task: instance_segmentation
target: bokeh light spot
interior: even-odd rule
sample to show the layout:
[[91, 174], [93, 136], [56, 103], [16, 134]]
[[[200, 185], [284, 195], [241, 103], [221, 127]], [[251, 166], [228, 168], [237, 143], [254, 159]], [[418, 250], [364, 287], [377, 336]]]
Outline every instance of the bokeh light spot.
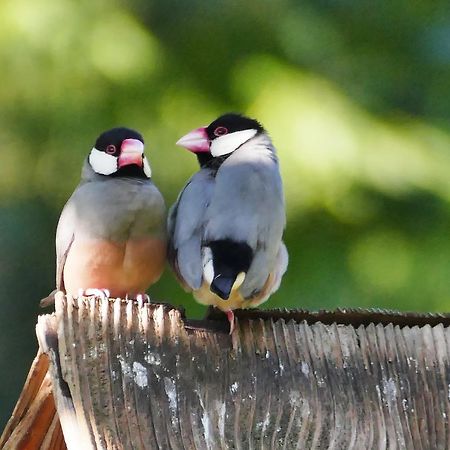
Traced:
[[90, 57], [93, 65], [106, 77], [114, 81], [120, 82], [140, 78], [153, 72], [158, 68], [158, 56], [157, 43], [148, 31], [141, 26], [136, 20], [122, 12], [117, 11], [109, 14], [105, 14], [101, 21], [96, 22], [91, 34], [90, 51]]
[[413, 262], [413, 250], [411, 245], [400, 235], [390, 230], [380, 230], [359, 239], [352, 246], [349, 256], [349, 263], [354, 276], [368, 289], [374, 289], [386, 294], [390, 294], [402, 288], [408, 283], [412, 268]]

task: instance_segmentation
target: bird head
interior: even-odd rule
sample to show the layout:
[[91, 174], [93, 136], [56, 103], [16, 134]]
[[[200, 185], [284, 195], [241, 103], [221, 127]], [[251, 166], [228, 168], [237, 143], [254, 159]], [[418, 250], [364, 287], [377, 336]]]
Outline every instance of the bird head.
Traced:
[[233, 113], [228, 113], [219, 117], [207, 126], [198, 128], [190, 132], [178, 140], [176, 144], [196, 153], [199, 158], [203, 155], [213, 158], [229, 155], [248, 141], [257, 135], [266, 132], [259, 122], [245, 116]]
[[88, 157], [88, 163], [95, 173], [104, 176], [125, 176], [141, 178], [151, 178], [151, 172], [150, 166], [144, 152], [144, 141], [142, 136], [137, 132], [131, 129], [120, 127], [103, 132], [97, 139], [94, 146], [91, 150]]

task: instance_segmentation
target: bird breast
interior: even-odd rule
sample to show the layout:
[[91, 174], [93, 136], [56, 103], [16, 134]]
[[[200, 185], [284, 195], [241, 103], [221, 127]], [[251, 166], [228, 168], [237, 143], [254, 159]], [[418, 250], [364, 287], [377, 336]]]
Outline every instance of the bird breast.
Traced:
[[81, 289], [95, 288], [100, 289], [108, 289], [113, 297], [122, 297], [145, 292], [149, 285], [155, 282], [160, 276], [163, 270], [166, 254], [166, 245], [164, 240], [147, 237], [120, 243], [106, 240], [94, 239], [82, 239], [74, 241], [68, 254], [64, 271], [64, 284], [68, 293], [75, 294]]

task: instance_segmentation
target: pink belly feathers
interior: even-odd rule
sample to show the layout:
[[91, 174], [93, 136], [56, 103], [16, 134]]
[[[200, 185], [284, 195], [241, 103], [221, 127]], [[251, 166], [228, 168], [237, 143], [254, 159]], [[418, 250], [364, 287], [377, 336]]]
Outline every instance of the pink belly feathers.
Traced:
[[166, 245], [164, 240], [147, 238], [142, 238], [121, 243], [116, 243], [109, 241], [93, 239], [88, 239], [79, 241], [75, 240], [70, 248], [64, 268], [64, 282], [66, 293], [73, 295], [77, 295], [79, 288], [84, 290], [92, 288], [109, 290], [111, 297], [119, 297], [123, 298], [127, 295], [133, 297], [140, 293], [144, 293], [148, 287], [159, 279], [163, 270], [166, 256]]

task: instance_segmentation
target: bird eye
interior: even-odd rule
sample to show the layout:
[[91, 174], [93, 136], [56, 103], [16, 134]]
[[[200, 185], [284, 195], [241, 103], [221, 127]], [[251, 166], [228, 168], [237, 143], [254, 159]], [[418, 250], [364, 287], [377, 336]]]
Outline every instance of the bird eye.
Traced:
[[106, 148], [106, 153], [109, 154], [113, 155], [116, 151], [116, 147], [113, 145], [108, 145]]
[[214, 135], [218, 137], [224, 135], [228, 133], [228, 129], [226, 127], [220, 126], [214, 130]]

